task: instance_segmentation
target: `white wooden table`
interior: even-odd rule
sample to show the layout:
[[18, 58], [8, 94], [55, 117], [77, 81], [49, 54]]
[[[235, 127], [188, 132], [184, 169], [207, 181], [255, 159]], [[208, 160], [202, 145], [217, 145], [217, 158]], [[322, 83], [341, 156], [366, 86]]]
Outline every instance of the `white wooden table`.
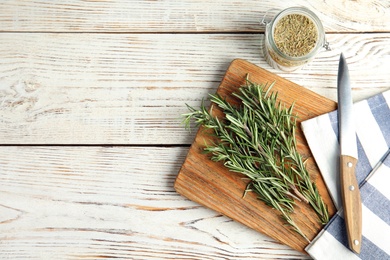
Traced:
[[[390, 88], [390, 1], [302, 0], [286, 1], [180, 0], [175, 1], [75, 0], [3, 0], [0, 9], [0, 259], [92, 259], [97, 258], [164, 259], [300, 259], [308, 257], [244, 226], [186, 199], [175, 192], [172, 186], [194, 136], [182, 127], [180, 115], [186, 111], [185, 103], [196, 106], [217, 88], [230, 62], [236, 58], [245, 59], [331, 99], [336, 101], [336, 77], [339, 54], [342, 50], [348, 59], [354, 90], [355, 102]], [[298, 72], [286, 73], [272, 69], [261, 55], [264, 28], [259, 22], [267, 10], [273, 8], [283, 9], [294, 5], [302, 5], [314, 10], [323, 22], [332, 51], [321, 52], [312, 63]]]

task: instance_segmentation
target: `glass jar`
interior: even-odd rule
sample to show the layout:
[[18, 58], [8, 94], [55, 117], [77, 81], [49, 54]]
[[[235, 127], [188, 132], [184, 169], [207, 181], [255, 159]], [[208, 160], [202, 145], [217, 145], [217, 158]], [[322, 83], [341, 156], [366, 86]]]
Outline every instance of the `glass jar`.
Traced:
[[[270, 11], [276, 11], [273, 9], [268, 11], [264, 16], [262, 22], [266, 26], [265, 31], [264, 44], [263, 48], [264, 56], [268, 63], [274, 68], [284, 71], [291, 72], [299, 69], [303, 66], [311, 61], [320, 50], [324, 48], [330, 50], [328, 41], [326, 41], [324, 29], [321, 22], [315, 13], [304, 7], [292, 7], [284, 10], [275, 15], [273, 19], [269, 22], [266, 21], [268, 17], [267, 16]], [[275, 27], [277, 26], [279, 21], [288, 15], [300, 15], [305, 17], [315, 25], [317, 37], [314, 46], [306, 53], [301, 56], [292, 56], [282, 51], [277, 46], [275, 42]]]

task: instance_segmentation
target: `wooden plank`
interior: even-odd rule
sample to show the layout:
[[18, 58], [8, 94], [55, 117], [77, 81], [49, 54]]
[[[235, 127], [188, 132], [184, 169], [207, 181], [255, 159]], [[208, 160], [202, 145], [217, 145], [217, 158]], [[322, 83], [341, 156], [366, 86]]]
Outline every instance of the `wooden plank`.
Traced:
[[339, 54], [342, 50], [348, 59], [353, 86], [355, 100], [363, 99], [389, 88], [390, 78], [390, 34], [336, 34], [328, 36], [334, 50], [320, 53], [310, 65], [298, 72], [284, 73], [270, 68], [261, 55], [262, 34], [164, 34], [157, 37], [152, 34], [75, 34], [7, 33], [1, 35], [0, 56], [0, 143], [17, 144], [190, 144], [194, 136], [187, 133], [180, 124], [180, 115], [186, 112], [185, 102], [197, 106], [208, 93], [214, 93], [230, 62], [236, 58], [243, 58], [333, 100], [336, 100], [336, 77]]
[[[249, 181], [240, 174], [231, 172], [221, 163], [212, 162], [203, 151], [204, 143], [211, 139], [210, 135], [201, 128], [198, 132], [184, 163], [175, 182], [175, 188], [179, 193], [192, 200], [202, 204], [275, 239], [299, 251], [303, 252], [308, 243], [304, 238], [294, 231], [286, 227], [285, 223], [278, 213], [263, 202], [259, 201], [254, 193], [250, 193], [243, 199], [243, 193]], [[273, 79], [277, 80], [272, 90], [278, 93], [278, 100], [288, 107], [294, 103], [294, 113], [298, 115], [297, 122], [303, 121], [336, 109], [336, 103], [320, 96], [302, 87], [277, 76], [244, 60], [235, 60], [229, 67], [216, 93], [224, 97], [229, 102], [233, 103], [237, 102], [231, 94], [244, 84], [245, 78], [248, 72], [252, 81], [262, 84]], [[298, 124], [296, 135], [298, 150], [306, 162], [307, 169], [312, 179], [316, 184], [321, 195], [328, 207], [330, 217], [336, 212], [323, 180], [311, 154], [308, 145]], [[292, 217], [308, 239], [312, 240], [323, 228], [320, 224], [318, 218], [309, 205], [297, 202], [297, 206]]]
[[303, 259], [307, 257], [215, 212], [186, 199], [174, 191], [173, 184], [188, 148], [184, 147], [161, 148], [155, 147], [52, 147], [0, 147], [0, 256], [12, 259], [94, 259], [98, 258], [157, 259], [253, 259], [257, 258], [276, 259]]
[[302, 0], [287, 4], [281, 1], [266, 0], [262, 1], [253, 0], [241, 2], [233, 0], [204, 1], [198, 0], [168, 1], [128, 1], [124, 0], [108, 1], [88, 1], [66, 0], [60, 2], [47, 0], [43, 1], [34, 0], [18, 1], [3, 1], [0, 7], [0, 31], [47, 32], [264, 32], [264, 27], [259, 24], [266, 11], [274, 8], [281, 10], [290, 6], [305, 6], [316, 12], [322, 21], [327, 32], [390, 32], [390, 3], [386, 1], [340, 1], [336, 0], [316, 1]]

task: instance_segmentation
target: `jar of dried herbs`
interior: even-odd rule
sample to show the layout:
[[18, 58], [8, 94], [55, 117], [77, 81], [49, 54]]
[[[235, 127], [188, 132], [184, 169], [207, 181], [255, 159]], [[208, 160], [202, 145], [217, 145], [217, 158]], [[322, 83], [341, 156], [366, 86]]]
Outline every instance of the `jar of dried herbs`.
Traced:
[[291, 7], [279, 12], [270, 22], [266, 22], [267, 14], [264, 17], [262, 22], [266, 25], [263, 50], [267, 62], [273, 67], [289, 72], [297, 70], [312, 60], [319, 51], [323, 48], [329, 49], [329, 45], [326, 40], [324, 30], [321, 22], [315, 13], [304, 7]]

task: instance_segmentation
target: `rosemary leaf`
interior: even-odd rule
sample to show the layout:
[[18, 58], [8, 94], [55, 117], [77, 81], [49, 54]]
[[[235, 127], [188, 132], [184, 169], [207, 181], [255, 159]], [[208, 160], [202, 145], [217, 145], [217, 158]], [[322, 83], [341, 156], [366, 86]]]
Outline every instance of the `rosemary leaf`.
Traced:
[[243, 194], [251, 191], [255, 192], [260, 200], [279, 211], [281, 216], [292, 229], [308, 239], [290, 217], [290, 213], [294, 211], [294, 198], [310, 204], [317, 214], [321, 223], [326, 224], [329, 219], [327, 209], [315, 185], [311, 180], [302, 158], [298, 152], [295, 134], [296, 124], [296, 117], [293, 113], [293, 105], [288, 108], [277, 100], [279, 94], [271, 91], [274, 83], [269, 86], [256, 84], [247, 79], [245, 86], [240, 87], [238, 92], [232, 94], [242, 102], [239, 106], [233, 106], [218, 94], [210, 96], [210, 101], [224, 112], [224, 118], [219, 118], [212, 116], [213, 105], [209, 112], [202, 101], [201, 109], [197, 110], [188, 105], [189, 113], [183, 115], [183, 123], [188, 127], [192, 118], [198, 124], [212, 130], [219, 141], [205, 146], [204, 151], [211, 155], [211, 160], [222, 162], [230, 170], [244, 175], [251, 180]]

